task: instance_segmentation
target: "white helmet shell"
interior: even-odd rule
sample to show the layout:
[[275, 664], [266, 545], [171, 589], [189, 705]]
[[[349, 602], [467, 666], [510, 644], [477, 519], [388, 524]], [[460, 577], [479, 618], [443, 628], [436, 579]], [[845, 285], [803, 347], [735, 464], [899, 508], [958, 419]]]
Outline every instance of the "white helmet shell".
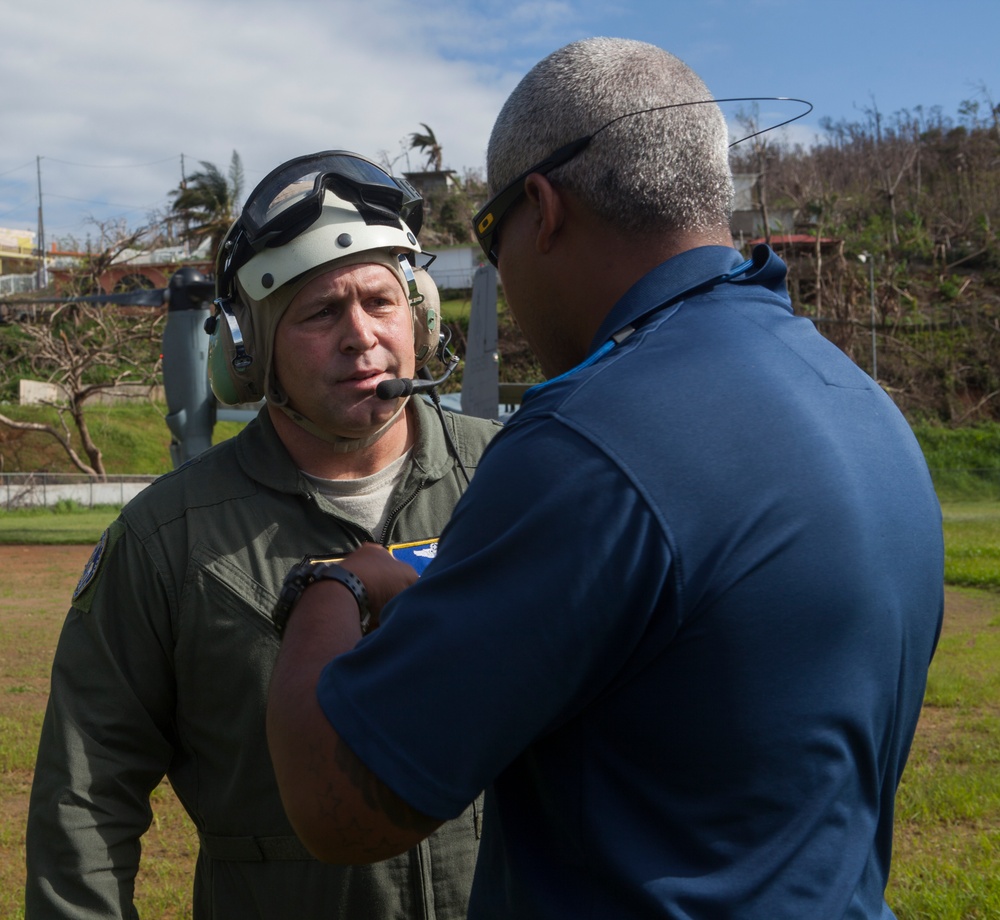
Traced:
[[251, 298], [260, 301], [285, 284], [315, 267], [345, 256], [375, 249], [385, 249], [397, 252], [407, 251], [417, 254], [422, 252], [414, 234], [399, 220], [394, 225], [367, 224], [354, 204], [326, 189], [321, 215], [308, 229], [283, 246], [262, 249], [235, 272], [242, 287]]

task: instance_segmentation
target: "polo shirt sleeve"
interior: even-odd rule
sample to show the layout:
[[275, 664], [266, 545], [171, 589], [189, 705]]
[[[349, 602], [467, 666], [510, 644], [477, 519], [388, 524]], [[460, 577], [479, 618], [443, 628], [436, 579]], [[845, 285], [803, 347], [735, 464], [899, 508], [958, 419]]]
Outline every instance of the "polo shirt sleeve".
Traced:
[[370, 769], [415, 809], [442, 820], [456, 816], [524, 750], [554, 730], [606, 690], [630, 662], [669, 584], [671, 559], [665, 528], [611, 451], [548, 417], [511, 426], [495, 439], [441, 539], [437, 556], [418, 582], [386, 607], [380, 628], [323, 670], [317, 697], [331, 725]]

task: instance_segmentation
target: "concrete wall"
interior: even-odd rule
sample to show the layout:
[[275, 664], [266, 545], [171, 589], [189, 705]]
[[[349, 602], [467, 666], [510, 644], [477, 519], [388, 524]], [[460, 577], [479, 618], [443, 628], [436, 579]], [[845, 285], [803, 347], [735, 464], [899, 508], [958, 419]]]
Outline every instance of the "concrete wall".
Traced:
[[[164, 386], [153, 387], [137, 384], [125, 384], [100, 392], [86, 402], [93, 405], [109, 405], [141, 400], [151, 400], [161, 403], [166, 403]], [[21, 405], [36, 405], [44, 403], [66, 403], [64, 392], [59, 385], [45, 382], [22, 379], [19, 382], [19, 401]]]
[[71, 474], [0, 474], [0, 509], [54, 506], [61, 501], [73, 501], [82, 506], [89, 507], [100, 505], [124, 505], [157, 477], [153, 476], [139, 476], [119, 477], [106, 482], [95, 481], [83, 475]]
[[436, 250], [431, 250], [437, 257], [428, 270], [439, 289], [454, 289], [471, 290], [475, 272], [481, 263], [482, 255], [479, 247], [469, 245]]

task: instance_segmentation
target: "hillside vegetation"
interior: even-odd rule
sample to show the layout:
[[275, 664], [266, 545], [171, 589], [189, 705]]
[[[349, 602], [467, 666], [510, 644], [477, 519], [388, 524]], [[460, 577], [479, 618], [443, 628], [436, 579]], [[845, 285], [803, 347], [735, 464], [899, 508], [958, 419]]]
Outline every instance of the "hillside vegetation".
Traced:
[[[1000, 418], [1000, 110], [984, 86], [952, 116], [922, 107], [886, 115], [873, 103], [856, 122], [824, 123], [822, 136], [809, 148], [782, 144], [779, 136], [765, 133], [732, 149], [733, 173], [750, 180], [759, 225], [771, 228], [763, 236], [787, 260], [792, 307], [879, 381], [918, 431], [975, 426], [987, 432]], [[85, 410], [89, 438], [107, 455], [106, 473], [163, 471], [169, 464], [165, 427], [154, 408], [134, 410], [160, 432], [158, 440], [140, 446], [142, 422], [116, 428], [113, 414], [87, 401], [87, 390], [122, 380], [163, 383], [159, 359], [162, 310], [76, 307], [11, 312], [0, 303], [0, 379], [0, 412], [12, 419], [28, 419], [31, 411], [14, 406], [20, 377], [70, 383]], [[426, 241], [471, 242], [468, 220], [486, 196], [482, 181], [472, 173], [431, 210]], [[38, 445], [39, 434], [0, 427], [0, 470], [65, 468], [58, 444]], [[540, 372], [511, 318], [501, 305], [499, 346], [501, 382], [538, 382]], [[469, 306], [468, 291], [444, 305], [444, 318], [454, 331], [457, 350], [463, 353]], [[100, 257], [81, 267], [80, 290], [90, 289]], [[102, 459], [88, 443], [83, 444], [99, 476]], [[736, 241], [748, 255], [755, 241], [740, 233]], [[461, 370], [443, 387], [447, 391], [461, 387]], [[447, 234], [433, 223], [448, 214]], [[755, 128], [755, 114], [749, 114], [746, 127]]]
[[[812, 317], [822, 331], [871, 374], [877, 364], [877, 377], [911, 421], [929, 420], [955, 426], [1000, 417], [1000, 110], [983, 86], [977, 97], [963, 103], [956, 117], [920, 107], [886, 116], [873, 102], [858, 122], [824, 122], [825, 135], [810, 149], [775, 144], [767, 134], [734, 148], [733, 171], [758, 176], [753, 195], [762, 218], [793, 213], [793, 225], [775, 228], [771, 241], [790, 263], [789, 284], [797, 312]], [[781, 234], [802, 233], [810, 239], [789, 249], [779, 244]]]

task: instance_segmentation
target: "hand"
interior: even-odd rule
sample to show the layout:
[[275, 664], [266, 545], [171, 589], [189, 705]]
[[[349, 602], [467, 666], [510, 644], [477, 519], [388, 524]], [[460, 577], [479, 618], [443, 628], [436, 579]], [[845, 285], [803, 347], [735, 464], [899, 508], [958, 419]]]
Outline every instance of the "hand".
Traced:
[[368, 596], [369, 606], [373, 620], [373, 627], [378, 625], [383, 607], [400, 592], [414, 583], [418, 578], [417, 572], [409, 565], [393, 558], [385, 548], [378, 544], [366, 543], [342, 560], [340, 565], [358, 577], [365, 586]]

